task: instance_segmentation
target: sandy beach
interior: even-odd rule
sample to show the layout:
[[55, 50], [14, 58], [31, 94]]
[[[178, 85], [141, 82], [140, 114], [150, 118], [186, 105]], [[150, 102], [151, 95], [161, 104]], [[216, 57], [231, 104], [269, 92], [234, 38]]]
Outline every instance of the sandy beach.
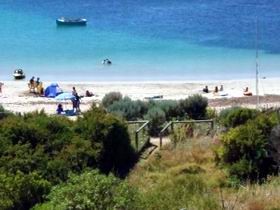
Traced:
[[[209, 99], [209, 106], [217, 109], [221, 109], [232, 106], [240, 106], [255, 107], [256, 101], [256, 97], [243, 97], [243, 90], [246, 86], [255, 96], [255, 82], [254, 78], [249, 80], [238, 80], [216, 81], [158, 81], [154, 82], [150, 81], [144, 82], [93, 82], [57, 82], [64, 92], [71, 92], [73, 86], [75, 86], [79, 94], [84, 96], [87, 89], [95, 94], [93, 97], [85, 97], [81, 99], [81, 110], [86, 111], [93, 102], [100, 102], [105, 94], [114, 91], [120, 91], [124, 96], [128, 96], [134, 99], [147, 100], [146, 97], [151, 97], [161, 95], [163, 96], [163, 100], [171, 99], [175, 100], [187, 98], [190, 95], [197, 94], [201, 94]], [[52, 98], [41, 97], [29, 92], [27, 81], [1, 81], [5, 84], [2, 88], [2, 94], [0, 94], [0, 104], [6, 109], [15, 112], [21, 112], [21, 113], [44, 109], [46, 113], [54, 114], [58, 103], [62, 103], [66, 108], [71, 109], [71, 101], [65, 101], [59, 102]], [[280, 106], [280, 78], [267, 78], [265, 79], [260, 79], [259, 92], [261, 96], [260, 99], [261, 106], [267, 108]], [[220, 87], [220, 85], [224, 85], [224, 91], [219, 95], [215, 95], [211, 92], [207, 94], [202, 92], [202, 89], [207, 85], [212, 92], [216, 86]], [[44, 82], [44, 87], [47, 87], [52, 82]]]

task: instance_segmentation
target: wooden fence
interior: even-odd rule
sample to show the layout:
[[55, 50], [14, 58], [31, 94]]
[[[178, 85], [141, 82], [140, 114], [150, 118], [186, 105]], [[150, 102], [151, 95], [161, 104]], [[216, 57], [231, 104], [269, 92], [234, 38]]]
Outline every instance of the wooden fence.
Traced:
[[148, 127], [149, 121], [142, 120], [144, 121], [127, 121], [128, 125], [132, 125], [135, 124], [141, 126], [131, 133], [130, 131], [130, 134], [133, 139], [134, 137], [134, 144], [135, 150], [139, 153], [143, 152], [142, 151], [149, 142], [150, 144], [150, 137], [148, 134]]
[[160, 132], [159, 134], [160, 144], [160, 150], [162, 147], [162, 139], [164, 135], [170, 126], [172, 131], [174, 130], [174, 124], [192, 124], [205, 123], [209, 123], [211, 126], [212, 131], [214, 128], [214, 120], [212, 119], [208, 120], [192, 120], [176, 121], [172, 121], [168, 122]]

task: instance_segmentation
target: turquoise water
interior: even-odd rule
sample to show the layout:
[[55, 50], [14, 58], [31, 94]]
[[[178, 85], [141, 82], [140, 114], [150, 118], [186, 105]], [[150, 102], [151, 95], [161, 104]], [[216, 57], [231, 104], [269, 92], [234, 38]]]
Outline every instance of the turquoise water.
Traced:
[[[233, 2], [228, 0], [175, 0], [171, 1], [141, 0], [129, 1], [103, 0], [102, 2], [94, 0], [74, 0], [70, 1], [40, 0], [5, 0], [0, 2], [0, 17], [1, 23], [0, 38], [0, 79], [5, 80], [12, 79], [11, 74], [15, 68], [23, 68], [28, 77], [39, 76], [44, 80], [85, 80], [89, 81], [104, 80], [191, 80], [247, 78], [254, 77], [255, 67], [255, 24], [257, 14], [259, 21], [260, 69], [263, 76], [277, 76], [280, 65], [279, 53], [280, 40], [278, 35], [280, 30], [280, 19], [279, 15], [280, 5], [277, 1], [265, 1], [241, 0]], [[77, 17], [86, 17], [89, 21], [87, 27], [56, 27], [55, 19], [60, 16]], [[113, 66], [102, 66], [101, 61], [107, 57], [113, 62]]]

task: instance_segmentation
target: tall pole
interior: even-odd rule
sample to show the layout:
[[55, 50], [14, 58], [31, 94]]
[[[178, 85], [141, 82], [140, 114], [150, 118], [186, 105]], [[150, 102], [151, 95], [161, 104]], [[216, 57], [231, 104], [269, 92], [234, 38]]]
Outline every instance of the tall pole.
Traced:
[[259, 93], [259, 66], [258, 62], [259, 58], [258, 47], [259, 32], [258, 25], [258, 17], [256, 17], [256, 38], [255, 42], [256, 54], [256, 99], [257, 97], [256, 106], [257, 110], [259, 107], [260, 100]]

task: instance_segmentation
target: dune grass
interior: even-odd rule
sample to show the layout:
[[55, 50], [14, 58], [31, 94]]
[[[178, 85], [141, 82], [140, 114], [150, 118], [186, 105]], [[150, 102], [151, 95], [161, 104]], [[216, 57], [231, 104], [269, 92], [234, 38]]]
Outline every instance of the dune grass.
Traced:
[[137, 165], [128, 178], [129, 183], [139, 189], [143, 196], [143, 206], [147, 209], [231, 209], [237, 210], [246, 209], [251, 210], [280, 209], [280, 204], [279, 200], [280, 192], [280, 177], [271, 177], [265, 184], [246, 184], [237, 188], [231, 187], [228, 183], [228, 176], [227, 172], [217, 167], [214, 160], [214, 155], [212, 151], [213, 142], [213, 138], [204, 136], [190, 139], [180, 144], [175, 147], [168, 145], [162, 150], [153, 155], [149, 160], [141, 162]]

